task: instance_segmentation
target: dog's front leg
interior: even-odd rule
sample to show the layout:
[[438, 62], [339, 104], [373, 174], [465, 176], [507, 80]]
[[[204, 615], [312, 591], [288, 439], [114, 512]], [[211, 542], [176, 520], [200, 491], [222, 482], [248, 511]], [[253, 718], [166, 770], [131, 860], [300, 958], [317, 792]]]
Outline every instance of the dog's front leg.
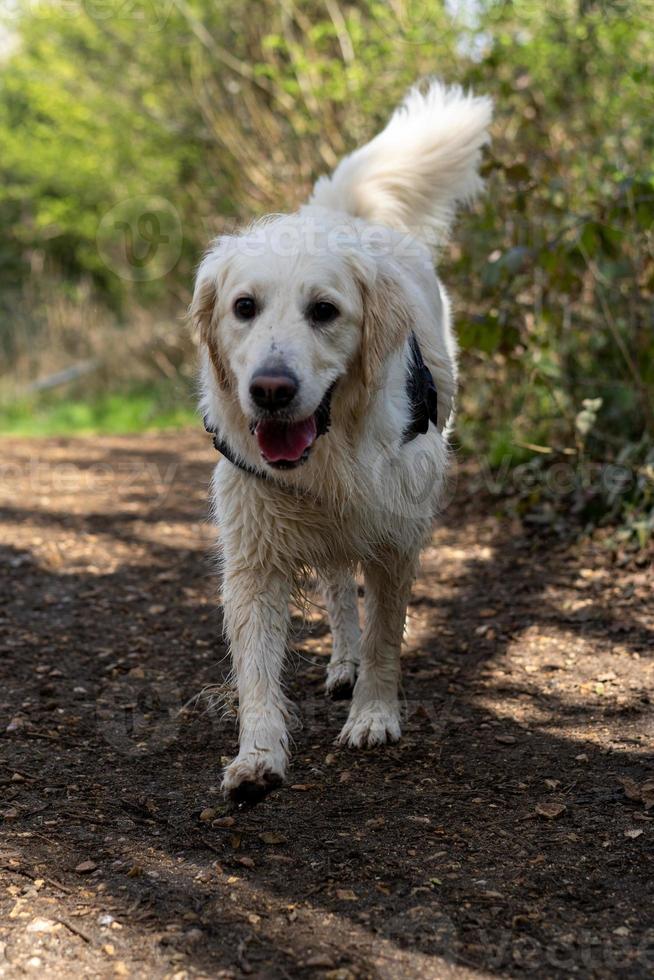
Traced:
[[339, 741], [353, 747], [373, 746], [397, 740], [401, 735], [398, 693], [400, 674], [400, 655], [407, 605], [414, 573], [414, 561], [397, 555], [389, 556], [387, 561], [364, 566], [366, 621], [362, 639], [359, 675], [354, 689], [351, 707], [347, 721], [339, 737]]
[[332, 633], [332, 652], [328, 667], [325, 686], [327, 694], [335, 700], [350, 698], [354, 687], [359, 660], [360, 632], [357, 593], [357, 585], [351, 573], [334, 571], [323, 576], [323, 587]]
[[288, 739], [287, 726], [290, 704], [282, 689], [282, 676], [288, 627], [290, 583], [280, 572], [238, 566], [226, 561], [223, 598], [226, 630], [229, 638], [239, 700], [239, 720], [240, 742], [238, 755], [225, 769], [223, 787], [225, 793], [237, 800], [256, 800], [284, 781], [288, 760]]

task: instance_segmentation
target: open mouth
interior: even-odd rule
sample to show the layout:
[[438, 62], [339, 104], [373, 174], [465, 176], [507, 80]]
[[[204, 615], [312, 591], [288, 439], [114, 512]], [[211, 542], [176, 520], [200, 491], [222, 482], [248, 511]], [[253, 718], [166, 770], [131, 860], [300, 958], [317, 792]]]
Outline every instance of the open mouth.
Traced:
[[271, 417], [259, 420], [252, 428], [257, 441], [262, 458], [271, 466], [278, 469], [291, 469], [303, 463], [308, 459], [312, 446], [318, 438], [328, 432], [331, 422], [331, 401], [336, 382], [334, 382], [325, 394], [315, 413], [309, 417], [298, 421]]
[[301, 421], [289, 421], [273, 419], [265, 419], [257, 423], [254, 431], [262, 457], [271, 465], [280, 468], [293, 468], [308, 459], [310, 450], [318, 435], [318, 428], [315, 414]]

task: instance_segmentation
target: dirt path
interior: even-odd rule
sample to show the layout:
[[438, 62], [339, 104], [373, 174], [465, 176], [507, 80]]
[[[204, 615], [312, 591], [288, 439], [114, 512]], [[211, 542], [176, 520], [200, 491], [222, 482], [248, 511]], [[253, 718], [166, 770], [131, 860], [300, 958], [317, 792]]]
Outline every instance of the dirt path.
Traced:
[[190, 978], [194, 977], [325, 978], [648, 977], [654, 973], [654, 786], [652, 689], [654, 624], [651, 565], [618, 560], [597, 545], [567, 545], [528, 536], [520, 525], [496, 514], [497, 504], [468, 478], [435, 535], [412, 601], [404, 669], [407, 718], [403, 742], [382, 752], [358, 754], [332, 746], [348, 706], [326, 704], [320, 689], [329, 640], [319, 609], [310, 633], [299, 635], [288, 681], [305, 723], [296, 743], [291, 785], [252, 810], [229, 813], [218, 792], [220, 764], [236, 747], [233, 723], [184, 704], [225, 670], [209, 552], [213, 533], [205, 520], [207, 483], [213, 458], [206, 438], [189, 433], [171, 436], [38, 442], [4, 440], [0, 472], [0, 696], [1, 802], [0, 976]]

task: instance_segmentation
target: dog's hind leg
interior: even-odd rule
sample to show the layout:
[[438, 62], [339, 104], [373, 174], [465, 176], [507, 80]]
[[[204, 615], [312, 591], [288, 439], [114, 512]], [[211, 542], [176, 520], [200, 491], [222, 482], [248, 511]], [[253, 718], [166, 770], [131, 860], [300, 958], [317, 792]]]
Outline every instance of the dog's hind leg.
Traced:
[[354, 690], [348, 719], [339, 737], [339, 741], [352, 747], [364, 747], [378, 745], [397, 740], [401, 735], [398, 692], [400, 673], [400, 654], [407, 606], [414, 574], [414, 562], [398, 555], [389, 556], [387, 562], [367, 565], [364, 569], [366, 594], [365, 599], [366, 622], [362, 638], [359, 674]]
[[288, 604], [291, 586], [286, 577], [276, 570], [255, 569], [240, 562], [226, 561], [223, 588], [225, 625], [230, 642], [234, 671], [238, 690], [240, 742], [238, 756], [225, 768], [223, 786], [226, 794], [236, 800], [255, 801], [284, 780], [288, 762], [288, 738], [287, 727], [291, 706], [283, 691], [282, 680], [289, 616]]
[[325, 688], [328, 695], [335, 700], [350, 699], [354, 687], [360, 655], [360, 629], [356, 583], [351, 573], [345, 571], [325, 574], [322, 578], [324, 592], [332, 633], [332, 652], [327, 671]]

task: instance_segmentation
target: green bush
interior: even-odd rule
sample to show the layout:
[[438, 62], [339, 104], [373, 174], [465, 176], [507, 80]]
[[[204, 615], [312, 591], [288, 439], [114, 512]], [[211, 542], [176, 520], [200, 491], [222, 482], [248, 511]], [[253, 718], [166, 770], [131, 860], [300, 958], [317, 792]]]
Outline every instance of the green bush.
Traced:
[[[571, 497], [540, 500], [535, 508], [574, 509], [585, 521], [626, 520], [640, 541], [651, 527], [654, 365], [651, 307], [654, 290], [652, 128], [654, 37], [649, 0], [563, 0], [555, 5], [529, 0], [434, 4], [432, 0], [284, 0], [221, 0], [157, 0], [148, 4], [19, 3], [8, 26], [13, 40], [0, 65], [0, 347], [10, 368], [17, 358], [18, 306], [33, 294], [39, 277], [55, 278], [68, 296], [83, 288], [127, 329], [137, 310], [171, 319], [186, 307], [195, 264], [210, 237], [231, 223], [270, 210], [290, 209], [302, 200], [316, 177], [379, 127], [406, 87], [421, 75], [435, 74], [491, 94], [496, 102], [493, 144], [484, 164], [489, 193], [460, 223], [453, 243], [442, 256], [442, 272], [454, 295], [464, 361], [458, 427], [463, 450], [497, 467], [524, 466], [541, 475], [560, 460], [598, 467], [623, 466], [632, 476], [628, 492], [580, 491]], [[154, 276], [139, 274], [145, 257], [120, 255], [120, 241], [106, 239], [108, 213], [128, 226], [139, 207], [149, 221], [158, 200], [167, 206], [164, 224], [147, 224], [145, 233], [167, 238], [166, 260]], [[81, 346], [60, 338], [61, 361]], [[37, 338], [44, 318], [36, 316], [30, 329]]]

